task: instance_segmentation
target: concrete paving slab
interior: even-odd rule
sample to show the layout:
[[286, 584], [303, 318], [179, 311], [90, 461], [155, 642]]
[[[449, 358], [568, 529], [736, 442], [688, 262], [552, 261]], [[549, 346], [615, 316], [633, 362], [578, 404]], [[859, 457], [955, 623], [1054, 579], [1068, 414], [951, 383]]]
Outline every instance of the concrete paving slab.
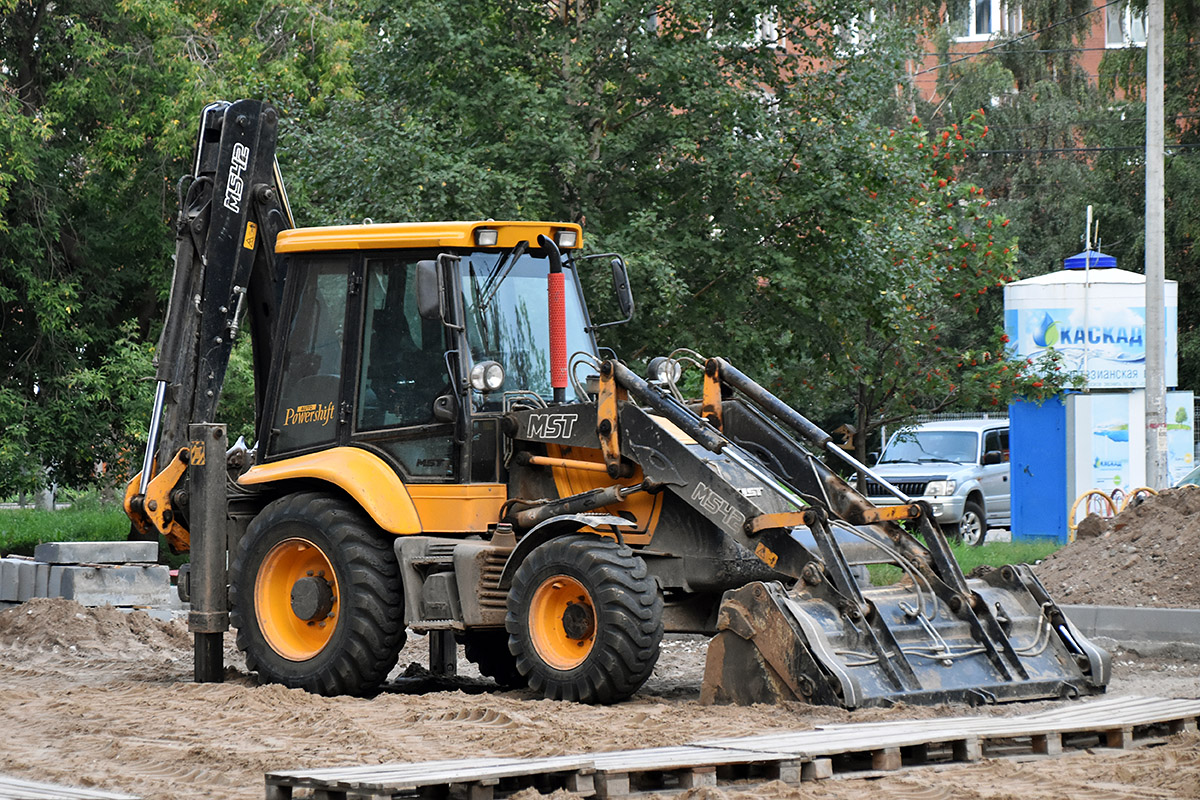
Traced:
[[20, 561], [17, 565], [17, 602], [25, 602], [33, 598], [36, 581], [37, 565], [35, 561]]
[[20, 560], [10, 557], [0, 558], [0, 602], [8, 602], [13, 603], [18, 602], [18, 574]]
[[35, 575], [33, 597], [49, 597], [48, 591], [49, 577], [51, 569], [51, 564], [40, 562], [35, 562]]
[[109, 605], [116, 606], [165, 606], [171, 604], [172, 594], [168, 567], [159, 565], [147, 566], [112, 566], [100, 567], [55, 565], [51, 569], [49, 588], [52, 596], [75, 600], [82, 605], [91, 606]]
[[152, 564], [156, 562], [158, 557], [158, 542], [126, 541], [101, 541], [99, 542], [52, 542], [37, 545], [33, 554], [36, 560], [52, 564], [124, 564], [133, 563]]

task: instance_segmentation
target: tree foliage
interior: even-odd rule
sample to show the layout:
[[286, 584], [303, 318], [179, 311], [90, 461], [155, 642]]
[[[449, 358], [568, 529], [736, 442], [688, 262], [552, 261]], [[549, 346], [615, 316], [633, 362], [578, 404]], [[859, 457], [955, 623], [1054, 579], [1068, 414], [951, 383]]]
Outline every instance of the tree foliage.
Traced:
[[144, 417], [148, 399], [149, 350], [140, 344], [152, 338], [169, 275], [170, 222], [176, 203], [174, 184], [187, 162], [199, 108], [224, 95], [271, 96], [299, 107], [352, 91], [346, 59], [361, 31], [361, 22], [332, 20], [321, 4], [255, 2], [181, 3], [147, 0], [114, 3], [95, 0], [5, 0], [0, 3], [0, 341], [0, 495], [53, 482], [71, 485], [89, 480], [99, 464], [112, 461], [138, 445], [131, 421]]
[[[1064, 5], [1058, 0], [1022, 2], [1027, 31], [1007, 41], [999, 40], [988, 54], [955, 62], [947, 53], [947, 66], [939, 71], [939, 93], [947, 99], [942, 111], [951, 115], [961, 106], [987, 105], [993, 135], [985, 153], [969, 160], [964, 172], [998, 200], [1022, 238], [1018, 267], [1024, 278], [1062, 268], [1062, 259], [1082, 250], [1087, 205], [1093, 205], [1102, 249], [1117, 258], [1119, 267], [1140, 272], [1145, 259], [1145, 106], [1143, 101], [1146, 71], [1144, 47], [1106, 50], [1097, 75], [1087, 75], [1081, 65], [1089, 29], [1121, 6]], [[1195, 388], [1200, 380], [1200, 297], [1196, 289], [1200, 268], [1196, 239], [1200, 231], [1200, 149], [1200, 128], [1195, 124], [1200, 103], [1200, 48], [1196, 48], [1200, 5], [1194, 0], [1166, 0], [1165, 52], [1166, 145], [1166, 274], [1179, 282], [1179, 386]], [[1144, 11], [1145, 3], [1133, 2], [1134, 12]], [[936, 125], [941, 119], [940, 112], [930, 117]], [[1077, 16], [1070, 24], [1053, 24]]]
[[[1012, 73], [1003, 60], [958, 92], [929, 130], [909, 121], [908, 100], [897, 92], [921, 22], [939, 9], [922, 0], [896, 2], [871, 25], [860, 0], [674, 2], [655, 7], [631, 0], [544, 3], [536, 0], [416, 0], [403, 4], [229, 2], [0, 0], [0, 146], [0, 303], [2, 307], [0, 493], [49, 481], [88, 481], [96, 465], [134, 453], [149, 390], [148, 355], [167, 287], [175, 178], [184, 171], [199, 110], [213, 99], [249, 96], [271, 100], [284, 113], [280, 155], [300, 224], [448, 218], [545, 218], [583, 222], [589, 251], [621, 251], [630, 263], [640, 302], [636, 324], [609, 330], [609, 344], [631, 361], [683, 347], [729, 359], [821, 422], [857, 421], [862, 451], [869, 429], [920, 410], [1002, 403], [1020, 380], [1005, 376], [998, 331], [999, 287], [1014, 274], [1015, 230], [988, 200], [1006, 181], [964, 177], [964, 162], [996, 124], [988, 100], [964, 103]], [[587, 275], [592, 296], [603, 305], [607, 275]], [[244, 360], [235, 358], [231, 381], [247, 380]]]
[[[553, 5], [521, 1], [442, 4], [427, 0], [379, 10], [370, 25], [383, 33], [380, 48], [363, 51], [355, 71], [363, 77], [359, 96], [298, 120], [287, 158], [298, 203], [320, 220], [538, 217], [583, 222], [591, 250], [617, 250], [629, 260], [640, 301], [639, 323], [611, 333], [609, 344], [634, 361], [681, 347], [727, 358], [821, 420], [858, 418], [862, 433], [916, 409], [1006, 399], [1001, 384], [958, 380], [960, 353], [985, 352], [996, 363], [995, 322], [979, 323], [980, 300], [1006, 278], [1016, 249], [1008, 233], [990, 247], [985, 196], [958, 184], [945, 158], [935, 163], [919, 130], [892, 124], [901, 106], [896, 90], [915, 31], [891, 18], [863, 27], [861, 3], [675, 2], [651, 14], [644, 3], [625, 1]], [[965, 236], [971, 251], [953, 254], [962, 269], [935, 275]], [[598, 275], [592, 296], [604, 296]]]

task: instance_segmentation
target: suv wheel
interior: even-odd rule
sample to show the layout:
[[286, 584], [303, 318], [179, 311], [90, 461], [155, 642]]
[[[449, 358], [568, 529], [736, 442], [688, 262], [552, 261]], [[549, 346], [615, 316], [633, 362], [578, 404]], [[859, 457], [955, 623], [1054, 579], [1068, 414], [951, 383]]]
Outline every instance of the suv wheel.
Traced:
[[987, 531], [987, 523], [984, 509], [979, 503], [973, 500], [968, 500], [964, 505], [963, 515], [957, 526], [952, 527], [950, 531], [951, 538], [969, 546], [979, 546], [984, 543]]

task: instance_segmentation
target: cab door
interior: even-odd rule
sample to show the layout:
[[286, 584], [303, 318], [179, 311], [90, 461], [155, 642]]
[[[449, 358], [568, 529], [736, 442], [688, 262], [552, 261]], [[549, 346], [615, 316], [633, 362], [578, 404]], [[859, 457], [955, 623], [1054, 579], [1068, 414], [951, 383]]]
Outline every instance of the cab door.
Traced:
[[410, 254], [380, 254], [367, 257], [364, 262], [361, 318], [357, 325], [359, 348], [354, 410], [354, 443], [382, 454], [395, 465], [406, 483], [457, 483], [460, 479], [459, 444], [455, 435], [454, 390], [447, 366], [446, 353], [448, 348], [445, 329], [440, 321], [421, 318], [415, 292], [417, 258]]
[[[989, 523], [993, 525], [1008, 525], [1011, 513], [1011, 493], [1008, 428], [985, 430], [983, 437], [980, 484], [985, 497], [986, 511]], [[989, 453], [999, 453], [999, 463], [991, 464], [986, 463]]]
[[279, 330], [282, 340], [280, 365], [271, 378], [268, 394], [267, 430], [262, 438], [265, 444], [265, 460], [333, 447], [345, 438], [344, 418], [341, 409], [347, 375], [345, 339], [353, 257], [345, 254], [296, 257], [289, 267], [290, 296], [285, 300], [286, 316]]

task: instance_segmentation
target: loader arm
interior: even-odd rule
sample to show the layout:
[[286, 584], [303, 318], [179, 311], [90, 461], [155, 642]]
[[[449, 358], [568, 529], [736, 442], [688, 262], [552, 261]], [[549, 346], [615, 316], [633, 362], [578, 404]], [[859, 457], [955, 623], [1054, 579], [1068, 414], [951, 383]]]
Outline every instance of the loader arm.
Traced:
[[[275, 155], [278, 116], [274, 108], [259, 101], [243, 100], [213, 103], [202, 111], [192, 171], [180, 180], [173, 276], [167, 311], [156, 354], [156, 393], [142, 469], [127, 485], [124, 506], [136, 532], [146, 536], [162, 534], [177, 551], [187, 550], [190, 544], [183, 479], [188, 463], [188, 425], [214, 421], [234, 341], [247, 322], [251, 332], [255, 375], [266, 375], [276, 354], [273, 333], [284, 276], [273, 254], [277, 233], [293, 225]], [[256, 381], [256, 423], [262, 413], [265, 381]]]
[[[983, 580], [967, 581], [926, 505], [911, 502], [894, 510], [875, 507], [810, 453], [827, 447], [830, 436], [723, 360], [711, 359], [706, 370], [722, 391], [708, 390], [704, 404], [692, 407], [613, 360], [601, 365], [596, 403], [551, 407], [550, 414], [571, 416], [576, 423], [571, 444], [594, 447], [599, 438], [610, 476], [635, 463], [646, 476], [640, 490], [670, 492], [779, 575], [776, 581], [753, 581], [726, 593], [718, 614], [717, 635], [710, 645], [702, 699], [711, 702], [822, 702], [854, 707], [900, 702], [985, 702], [1071, 695], [1102, 690], [1109, 678], [1108, 655], [1084, 640], [1026, 570], [1002, 568]], [[529, 522], [619, 501], [619, 493], [609, 497], [568, 497], [530, 512]], [[907, 576], [900, 584], [876, 587], [860, 583], [852, 567], [869, 562], [895, 563]], [[546, 441], [546, 410], [515, 415], [517, 439]]]

